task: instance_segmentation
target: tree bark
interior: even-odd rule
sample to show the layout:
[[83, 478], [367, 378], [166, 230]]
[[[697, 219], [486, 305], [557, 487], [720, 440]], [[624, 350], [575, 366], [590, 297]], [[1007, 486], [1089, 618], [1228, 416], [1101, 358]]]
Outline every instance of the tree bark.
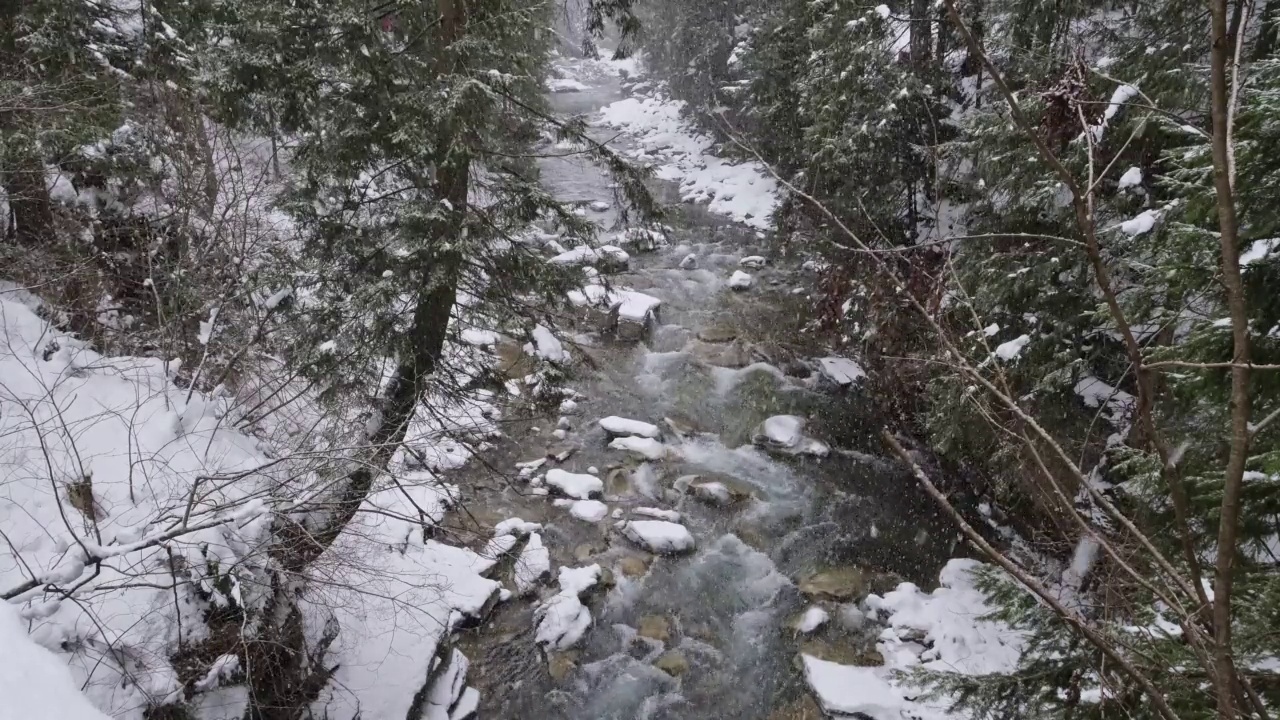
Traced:
[[[1232, 596], [1244, 469], [1250, 440], [1248, 424], [1251, 408], [1249, 395], [1250, 367], [1250, 341], [1248, 333], [1248, 313], [1239, 263], [1238, 225], [1230, 171], [1233, 148], [1229, 120], [1231, 93], [1228, 79], [1234, 40], [1229, 34], [1227, 0], [1210, 0], [1211, 22], [1211, 63], [1210, 68], [1213, 172], [1218, 220], [1222, 278], [1231, 324], [1233, 348], [1230, 406], [1230, 445], [1225, 473], [1218, 531], [1213, 607], [1216, 670], [1221, 678], [1233, 677], [1232, 628]], [[1233, 693], [1218, 691], [1217, 716], [1223, 720], [1237, 717]]]

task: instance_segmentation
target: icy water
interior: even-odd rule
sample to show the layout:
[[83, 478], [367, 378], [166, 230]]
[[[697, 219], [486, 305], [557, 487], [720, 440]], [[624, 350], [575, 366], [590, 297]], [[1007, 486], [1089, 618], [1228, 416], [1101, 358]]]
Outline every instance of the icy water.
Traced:
[[[866, 397], [813, 382], [813, 358], [826, 354], [801, 332], [807, 305], [794, 288], [810, 290], [814, 278], [774, 252], [768, 237], [692, 206], [677, 204], [668, 222], [675, 230], [669, 246], [632, 257], [631, 268], [613, 281], [663, 299], [658, 325], [639, 343], [585, 334], [580, 338], [592, 363], [579, 366], [570, 384], [583, 395], [567, 440], [553, 438], [557, 417], [517, 422], [507, 428], [508, 440], [485, 458], [492, 468], [509, 473], [514, 464], [569, 445], [580, 448], [560, 466], [571, 472], [599, 471], [610, 511], [646, 506], [677, 510], [698, 543], [694, 553], [653, 558], [617, 534], [611, 517], [597, 524], [580, 521], [515, 481], [476, 471], [469, 504], [481, 524], [513, 516], [544, 523], [543, 542], [550, 548], [555, 568], [597, 563], [612, 571], [614, 584], [583, 596], [595, 622], [580, 646], [548, 655], [533, 642], [535, 596], [502, 603], [486, 623], [457, 641], [472, 662], [469, 682], [482, 690], [482, 718], [771, 718], [820, 718], [805, 689], [797, 661], [799, 651], [854, 664], [879, 663], [871, 651], [875, 630], [846, 628], [836, 621], [838, 602], [823, 602], [834, 618], [814, 635], [799, 635], [791, 624], [813, 602], [799, 587], [815, 573], [861, 574], [856, 598], [906, 579], [930, 587], [953, 548], [949, 527], [916, 492], [909, 477], [893, 464], [879, 458]], [[769, 455], [750, 445], [751, 429], [775, 413], [806, 416], [810, 432], [838, 449], [825, 458]], [[640, 464], [607, 447], [608, 439], [594, 421], [612, 414], [658, 424], [681, 459]], [[587, 160], [571, 156], [543, 161], [543, 181], [565, 200], [614, 202], [607, 177]], [[721, 507], [672, 492], [674, 479], [689, 474], [713, 475], [747, 498]], [[623, 96], [616, 79], [606, 79], [584, 92], [554, 95], [553, 101], [561, 114], [589, 113]], [[768, 256], [749, 292], [733, 292], [726, 284], [742, 256]], [[678, 262], [691, 252], [698, 257], [698, 270], [681, 269]], [[657, 183], [664, 200], [679, 202], [673, 185]], [[555, 569], [543, 595], [555, 590]], [[595, 213], [606, 227], [616, 218]], [[685, 431], [678, 436], [665, 417]]]

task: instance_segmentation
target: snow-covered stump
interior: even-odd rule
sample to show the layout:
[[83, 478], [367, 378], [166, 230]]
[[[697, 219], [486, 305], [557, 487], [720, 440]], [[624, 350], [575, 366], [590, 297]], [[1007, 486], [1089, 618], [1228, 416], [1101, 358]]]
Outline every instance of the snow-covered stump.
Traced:
[[684, 525], [664, 520], [630, 520], [617, 523], [615, 526], [623, 536], [640, 547], [656, 554], [674, 555], [693, 551], [695, 547], [694, 538]]

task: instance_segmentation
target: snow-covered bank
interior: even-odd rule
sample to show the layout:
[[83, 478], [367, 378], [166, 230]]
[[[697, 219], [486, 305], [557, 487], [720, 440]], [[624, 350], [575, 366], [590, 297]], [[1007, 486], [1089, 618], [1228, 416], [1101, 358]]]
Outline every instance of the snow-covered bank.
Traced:
[[713, 155], [714, 139], [696, 128], [681, 115], [685, 104], [651, 91], [647, 95], [623, 99], [604, 107], [596, 120], [596, 124], [622, 130], [632, 137], [641, 148], [630, 153], [634, 159], [654, 164], [655, 175], [662, 179], [680, 182], [682, 198], [688, 202], [707, 203], [708, 209], [761, 230], [772, 227], [772, 215], [779, 202], [780, 186], [763, 165], [755, 161], [738, 162]]
[[920, 720], [946, 720], [956, 717], [947, 710], [947, 699], [919, 700], [921, 689], [912, 686], [896, 673], [917, 669], [973, 675], [1008, 673], [1015, 670], [1024, 644], [1024, 635], [1002, 623], [983, 619], [993, 611], [976, 585], [975, 573], [983, 566], [975, 560], [952, 559], [940, 573], [940, 587], [929, 594], [906, 582], [882, 596], [870, 595], [865, 602], [870, 618], [885, 624], [876, 647], [886, 664], [876, 667], [842, 665], [807, 655], [803, 657], [805, 677], [825, 711], [838, 717], [860, 713], [875, 720], [897, 720], [906, 716]]
[[[117, 719], [141, 719], [149, 708], [188, 700], [199, 720], [242, 716], [248, 697], [240, 671], [244, 642], [217, 645], [228, 631], [213, 619], [233, 613], [252, 620], [272, 606], [276, 522], [315, 511], [331, 482], [315, 471], [316, 453], [288, 454], [289, 448], [236, 430], [229, 394], [204, 395], [173, 384], [174, 364], [152, 358], [103, 356], [35, 314], [29, 295], [8, 290], [0, 296], [0, 521], [7, 542], [0, 544], [0, 591], [15, 597], [1, 606], [6, 662], [26, 657], [17, 676], [0, 667], [2, 679], [21, 678], [26, 690], [60, 684], [83, 689], [85, 704], [72, 697], [47, 698], [41, 713], [18, 713], [22, 717], [94, 717], [76, 708], [91, 705]], [[440, 521], [459, 493], [429, 470], [408, 470], [398, 463], [394, 475], [380, 478], [349, 525], [319, 560], [321, 582], [295, 580], [307, 643], [332, 642], [318, 661], [338, 669], [319, 701], [329, 718], [404, 717], [430, 672], [440, 642], [449, 631], [496, 599], [500, 584], [480, 576], [496, 559], [424, 538], [424, 529]], [[456, 467], [469, 456], [437, 418], [415, 418], [408, 440], [432, 468]], [[461, 407], [450, 415], [467, 433], [481, 431], [491, 419]], [[16, 633], [46, 649], [30, 653], [7, 637]], [[191, 665], [195, 652], [214, 655], [208, 667]], [[4, 703], [21, 702], [22, 695], [0, 690]], [[51, 664], [70, 680], [41, 670]], [[250, 642], [257, 622], [242, 628]], [[340, 461], [341, 451], [320, 454]]]

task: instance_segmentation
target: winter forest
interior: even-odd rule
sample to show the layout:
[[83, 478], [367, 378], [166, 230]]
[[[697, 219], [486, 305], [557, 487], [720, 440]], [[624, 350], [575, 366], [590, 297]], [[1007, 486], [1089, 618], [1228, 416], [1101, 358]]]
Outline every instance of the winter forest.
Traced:
[[468, 718], [847, 720], [1280, 720], [1280, 0], [601, 0], [0, 0], [0, 720], [461, 720]]

